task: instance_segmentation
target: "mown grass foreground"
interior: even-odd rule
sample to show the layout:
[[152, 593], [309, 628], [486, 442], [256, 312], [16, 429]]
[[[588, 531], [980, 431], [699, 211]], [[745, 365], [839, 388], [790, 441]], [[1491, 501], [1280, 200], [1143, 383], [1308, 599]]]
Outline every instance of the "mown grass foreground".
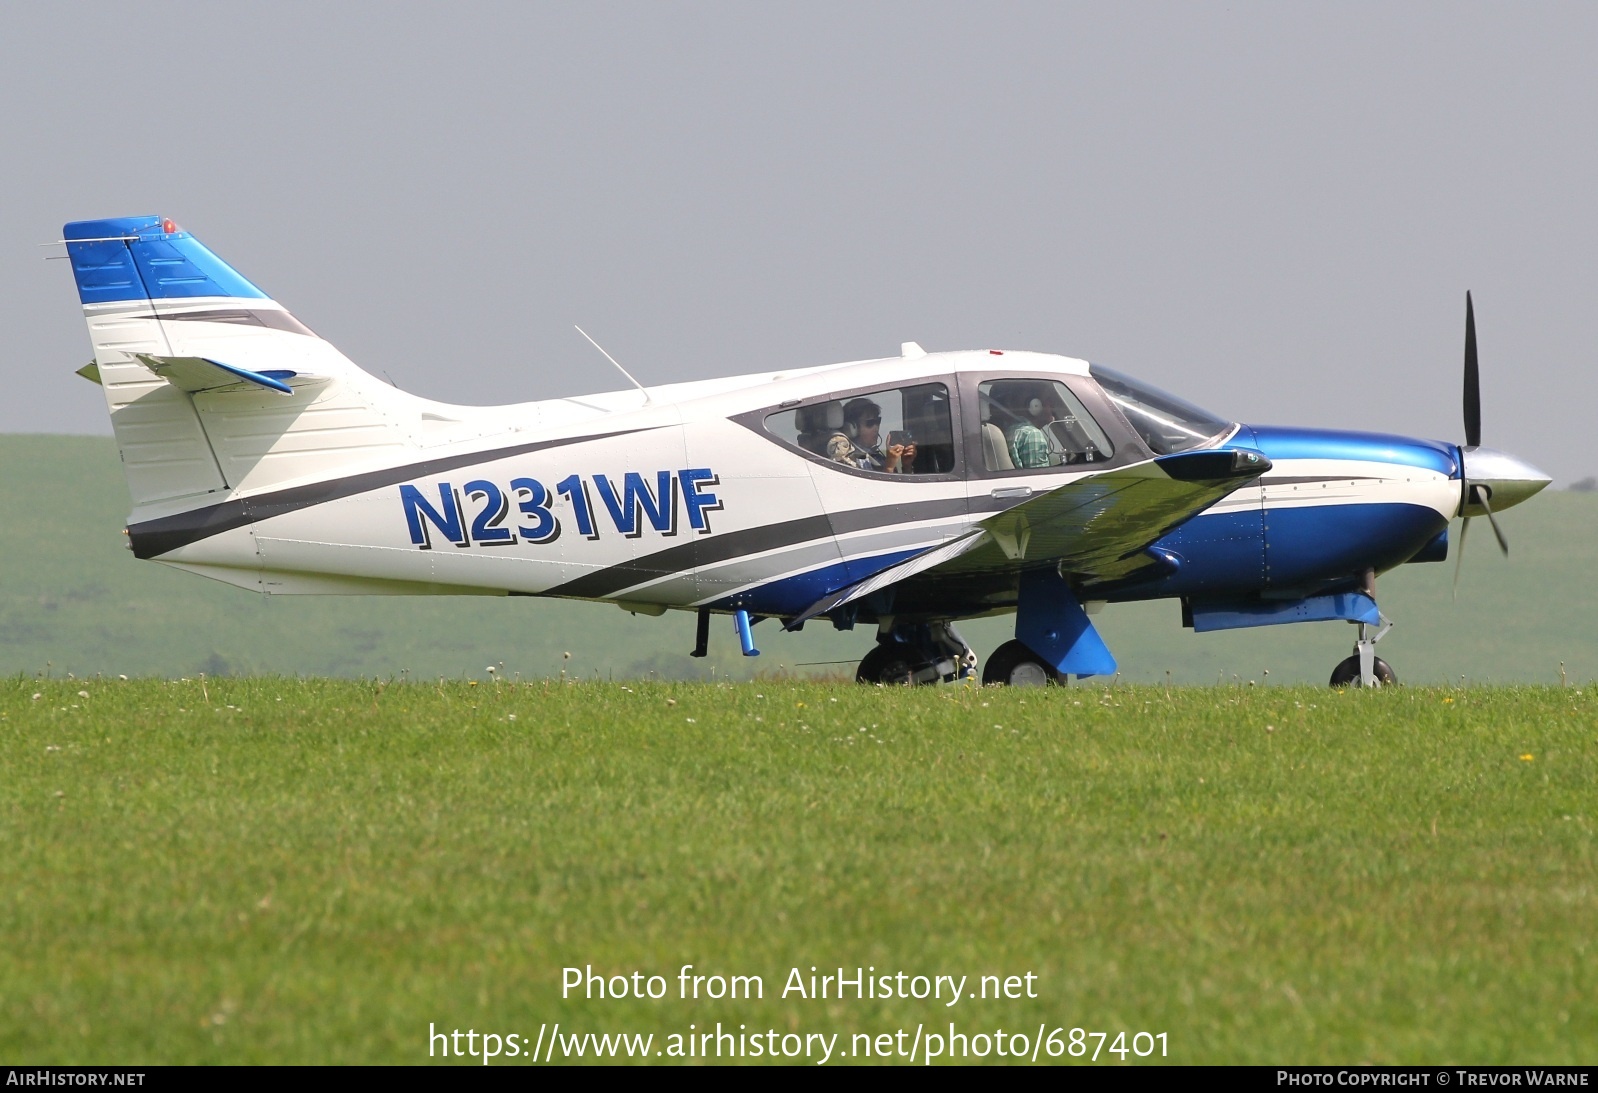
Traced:
[[[528, 1035], [557, 1020], [569, 1031], [673, 1033], [715, 1025], [848, 1034], [928, 1027], [1166, 1031], [1171, 1062], [1594, 1062], [1598, 1054], [1594, 784], [1598, 784], [1598, 704], [1590, 687], [1333, 692], [1317, 688], [1072, 687], [1047, 693], [947, 688], [906, 691], [815, 684], [377, 683], [284, 680], [56, 681], [0, 681], [0, 925], [0, 1054], [16, 1063], [427, 1062], [429, 1026]], [[780, 998], [790, 967], [1036, 977], [1036, 998], [936, 1001]], [[664, 1001], [562, 998], [562, 968], [589, 965], [603, 974], [660, 973], [673, 987]], [[763, 976], [762, 1000], [679, 1000], [676, 975], [684, 963], [705, 974]]]

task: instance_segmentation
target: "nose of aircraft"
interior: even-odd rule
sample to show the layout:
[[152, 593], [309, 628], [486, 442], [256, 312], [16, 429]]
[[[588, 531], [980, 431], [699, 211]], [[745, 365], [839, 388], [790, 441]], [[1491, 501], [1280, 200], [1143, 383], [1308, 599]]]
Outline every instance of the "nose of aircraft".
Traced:
[[[1488, 515], [1487, 505], [1496, 512], [1527, 500], [1550, 483], [1550, 477], [1528, 463], [1508, 453], [1489, 448], [1477, 446], [1461, 448], [1463, 478], [1466, 484], [1462, 492], [1459, 515], [1465, 518]], [[1478, 499], [1478, 490], [1486, 492], [1486, 507]]]

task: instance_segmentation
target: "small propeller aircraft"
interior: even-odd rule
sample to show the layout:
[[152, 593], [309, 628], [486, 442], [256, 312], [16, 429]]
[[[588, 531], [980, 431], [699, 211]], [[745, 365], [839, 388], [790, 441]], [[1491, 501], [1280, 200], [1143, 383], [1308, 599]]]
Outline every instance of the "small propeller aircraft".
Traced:
[[791, 630], [822, 620], [841, 630], [875, 625], [877, 642], [857, 668], [863, 683], [928, 683], [973, 675], [978, 658], [953, 626], [959, 619], [1014, 612], [1016, 635], [986, 658], [983, 683], [1032, 686], [1115, 672], [1117, 664], [1089, 619], [1102, 603], [1175, 597], [1194, 631], [1330, 620], [1357, 624], [1355, 651], [1332, 672], [1333, 685], [1394, 683], [1374, 647], [1391, 625], [1377, 606], [1375, 576], [1404, 563], [1443, 560], [1451, 518], [1486, 516], [1507, 552], [1495, 513], [1535, 495], [1550, 479], [1514, 456], [1483, 447], [1473, 309], [1467, 293], [1463, 445], [1398, 436], [1236, 424], [1110, 369], [1063, 356], [999, 349], [930, 353], [909, 341], [895, 357], [502, 406], [473, 408], [430, 401], [376, 381], [168, 218], [149, 216], [68, 223], [63, 233], [96, 357], [81, 373], [102, 385], [133, 499], [126, 534], [135, 556], [272, 594], [492, 594], [605, 600], [637, 613], [698, 612], [696, 656], [706, 652], [711, 615], [730, 615], [744, 654], [757, 655], [751, 627], [768, 618]]

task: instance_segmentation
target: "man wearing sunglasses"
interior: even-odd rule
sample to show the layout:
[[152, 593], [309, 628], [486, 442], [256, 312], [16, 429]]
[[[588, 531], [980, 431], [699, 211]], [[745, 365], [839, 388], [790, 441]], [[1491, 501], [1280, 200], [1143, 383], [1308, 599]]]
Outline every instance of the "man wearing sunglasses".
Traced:
[[829, 439], [826, 451], [828, 459], [861, 469], [885, 473], [904, 473], [912, 470], [916, 449], [914, 442], [890, 444], [884, 452], [880, 438], [882, 411], [876, 403], [864, 397], [852, 400], [844, 406], [843, 432], [835, 434]]

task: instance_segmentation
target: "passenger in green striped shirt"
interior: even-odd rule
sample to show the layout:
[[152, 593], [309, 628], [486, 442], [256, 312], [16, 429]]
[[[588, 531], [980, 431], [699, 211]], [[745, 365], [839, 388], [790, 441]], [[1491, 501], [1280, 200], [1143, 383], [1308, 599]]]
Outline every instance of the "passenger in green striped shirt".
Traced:
[[1048, 441], [1038, 422], [1046, 423], [1053, 418], [1042, 400], [1034, 397], [1028, 403], [1027, 414], [1028, 419], [1017, 426], [1011, 434], [1009, 444], [1012, 461], [1017, 469], [1026, 469], [1046, 467], [1050, 465], [1050, 451]]

